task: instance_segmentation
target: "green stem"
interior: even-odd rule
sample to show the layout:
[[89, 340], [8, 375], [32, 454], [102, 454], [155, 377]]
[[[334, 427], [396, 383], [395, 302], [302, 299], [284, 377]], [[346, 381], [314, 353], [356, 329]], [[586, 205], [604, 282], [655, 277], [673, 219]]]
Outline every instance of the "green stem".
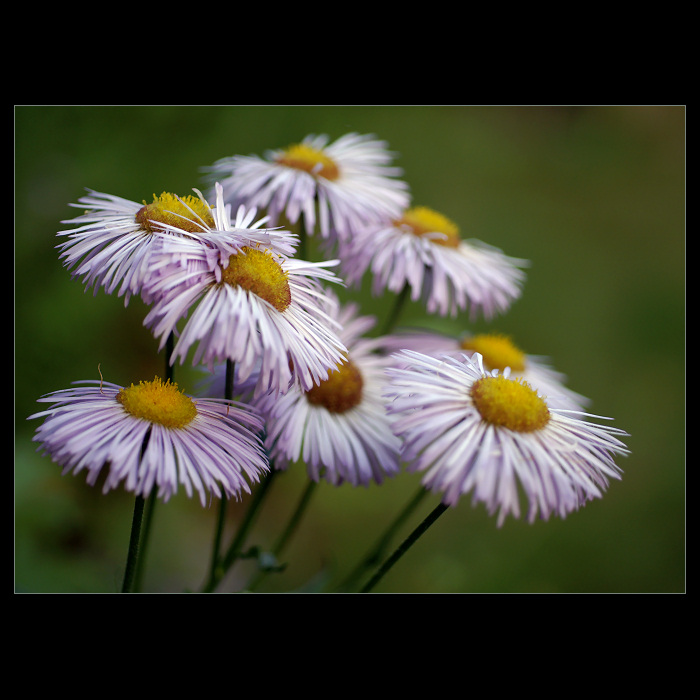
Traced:
[[[317, 486], [318, 482], [310, 480], [303, 492], [298, 504], [285, 529], [280, 536], [271, 550], [276, 559], [282, 552], [298, 526], [302, 516], [307, 507], [311, 497]], [[267, 571], [260, 571], [257, 575], [245, 589], [251, 591], [255, 590], [269, 572]]]
[[306, 260], [308, 253], [308, 236], [304, 214], [302, 213], [299, 218], [299, 245], [294, 256], [300, 260]]
[[422, 486], [415, 495], [407, 504], [365, 557], [361, 560], [355, 568], [344, 580], [335, 591], [342, 592], [352, 590], [367, 570], [380, 564], [395, 535], [410, 515], [422, 501], [428, 493]]
[[443, 503], [439, 503], [431, 512], [414, 530], [385, 562], [375, 574], [361, 590], [360, 593], [369, 593], [394, 565], [422, 535], [449, 507]]
[[154, 486], [145, 505], [139, 548], [139, 558], [134, 580], [134, 592], [140, 592], [142, 588], [142, 584], [144, 573], [144, 565], [147, 558], [147, 546], [150, 539], [150, 534], [152, 526], [153, 516], [157, 501], [157, 490]]
[[[220, 569], [220, 559], [221, 545], [226, 517], [226, 513], [228, 502], [225, 494], [222, 494], [219, 503], [217, 520], [211, 557], [209, 578], [207, 586], [215, 586], [223, 575]], [[226, 359], [226, 365], [224, 391], [224, 398], [229, 401], [233, 399], [234, 386], [235, 364], [232, 360]]]
[[234, 390], [235, 364], [232, 360], [228, 359], [227, 358], [226, 363], [225, 383], [224, 390], [224, 398], [229, 401], [233, 400]]
[[296, 509], [289, 522], [285, 530], [278, 539], [272, 551], [276, 555], [281, 553], [297, 527], [314, 491], [318, 485], [317, 481], [309, 480]]
[[220, 563], [220, 555], [222, 543], [224, 526], [225, 526], [227, 506], [228, 502], [224, 494], [222, 494], [219, 505], [211, 557], [209, 577], [207, 587], [215, 587], [218, 582], [223, 576], [225, 572], [221, 570]]
[[225, 556], [221, 559], [219, 564], [212, 568], [209, 580], [203, 589], [203, 592], [213, 592], [227, 572], [235, 562], [242, 552], [242, 548], [249, 531], [252, 526], [260, 506], [278, 471], [271, 467], [271, 471], [265, 477], [254, 494], [242, 523], [235, 538]]
[[407, 282], [396, 297], [393, 305], [386, 319], [380, 335], [387, 335], [393, 330], [400, 316], [403, 307], [410, 293], [410, 286]]
[[143, 497], [139, 495], [135, 500], [132, 522], [130, 539], [126, 565], [122, 588], [122, 593], [128, 593], [135, 592], [134, 585], [139, 562], [141, 531], [145, 501]]
[[173, 381], [174, 373], [174, 366], [169, 359], [171, 359], [174, 347], [174, 334], [175, 333], [171, 332], [168, 337], [166, 341], [165, 358], [165, 377], [166, 381], [168, 380]]

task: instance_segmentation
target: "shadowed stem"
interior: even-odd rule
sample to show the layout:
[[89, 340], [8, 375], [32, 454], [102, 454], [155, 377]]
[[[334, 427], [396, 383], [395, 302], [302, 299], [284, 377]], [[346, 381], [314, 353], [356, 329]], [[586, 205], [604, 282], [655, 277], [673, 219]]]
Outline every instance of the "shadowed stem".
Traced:
[[404, 287], [396, 296], [394, 303], [389, 313], [386, 318], [383, 326], [379, 335], [387, 335], [393, 330], [400, 316], [403, 307], [410, 293], [410, 285], [405, 283]]
[[300, 260], [307, 260], [309, 252], [308, 247], [308, 230], [306, 224], [305, 215], [302, 213], [299, 217], [299, 244], [295, 254], [295, 257]]
[[431, 512], [413, 531], [386, 561], [368, 582], [360, 591], [362, 593], [369, 593], [384, 576], [421, 536], [449, 507], [443, 503], [439, 503]]
[[127, 559], [122, 588], [122, 593], [130, 593], [135, 592], [134, 585], [139, 559], [141, 531], [145, 501], [143, 497], [139, 495], [135, 500]]
[[[210, 565], [210, 572], [207, 587], [212, 586], [214, 587], [223, 574], [219, 571], [221, 546], [228, 502], [225, 494], [222, 494], [219, 503], [218, 515], [217, 520]], [[224, 391], [224, 398], [229, 401], [233, 398], [235, 368], [235, 363], [227, 358], [226, 365]]]
[[157, 500], [157, 489], [153, 488], [146, 503], [145, 502], [139, 549], [139, 555], [134, 579], [133, 592], [141, 592], [142, 584], [144, 573], [144, 566], [147, 556], [147, 546], [149, 541], [153, 518], [153, 515]]
[[399, 514], [382, 536], [377, 541], [372, 548], [337, 588], [335, 592], [344, 592], [352, 590], [366, 571], [380, 564], [394, 537], [400, 528], [428, 493], [422, 486], [420, 489]]

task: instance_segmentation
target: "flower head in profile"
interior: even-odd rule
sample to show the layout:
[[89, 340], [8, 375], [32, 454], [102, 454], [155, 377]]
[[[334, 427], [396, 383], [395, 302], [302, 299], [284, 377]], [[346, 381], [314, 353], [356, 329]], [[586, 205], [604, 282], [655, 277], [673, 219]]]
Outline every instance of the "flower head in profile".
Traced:
[[394, 155], [386, 149], [386, 143], [373, 136], [350, 133], [329, 144], [327, 135], [309, 135], [300, 142], [283, 149], [269, 150], [264, 157], [239, 155], [221, 159], [208, 169], [224, 188], [225, 200], [235, 206], [242, 205], [266, 211], [272, 223], [296, 224], [303, 215], [306, 234], [319, 234], [323, 239], [347, 238], [356, 229], [383, 218], [397, 216], [408, 202], [407, 184], [398, 178], [403, 172], [390, 164]]
[[386, 352], [395, 353], [405, 349], [433, 356], [450, 355], [459, 359], [465, 354], [471, 356], [479, 352], [486, 372], [496, 370], [502, 373], [508, 368], [512, 379], [520, 379], [526, 382], [542, 396], [550, 407], [577, 410], [582, 410], [590, 404], [590, 399], [568, 388], [565, 383], [566, 377], [551, 367], [547, 357], [527, 354], [515, 344], [509, 336], [497, 333], [465, 334], [460, 338], [429, 330], [407, 330], [398, 332], [384, 338], [383, 343]]
[[53, 404], [50, 408], [29, 417], [45, 419], [33, 438], [43, 452], [63, 468], [63, 473], [87, 471], [87, 483], [94, 485], [101, 473], [105, 472], [103, 489], [104, 493], [123, 484], [125, 489], [146, 498], [155, 488], [159, 497], [166, 501], [182, 487], [189, 497], [197, 492], [204, 507], [208, 496], [239, 498], [243, 492], [250, 492], [249, 482], [257, 482], [269, 466], [259, 435], [263, 426], [261, 417], [249, 406], [215, 399], [193, 399], [183, 393], [176, 384], [156, 378], [152, 381], [145, 381], [125, 387], [102, 381], [80, 381], [84, 386], [54, 392], [37, 400]]
[[511, 378], [509, 372], [486, 371], [480, 354], [458, 358], [447, 355], [437, 358], [406, 350], [398, 354], [401, 366], [388, 369], [391, 384], [385, 393], [395, 432], [403, 441], [402, 458], [408, 462], [408, 470], [425, 472], [422, 483], [429, 490], [442, 493], [443, 503], [454, 507], [462, 496], [471, 492], [473, 503], [483, 502], [491, 515], [498, 511], [499, 527], [508, 514], [520, 517], [520, 488], [528, 505], [527, 517], [531, 523], [538, 516], [546, 521], [552, 514], [564, 517], [590, 500], [601, 497], [611, 478], [620, 479], [620, 471], [612, 457], [629, 452], [617, 436], [626, 435], [621, 430], [583, 420], [588, 414], [549, 407], [539, 394], [523, 380]]
[[344, 483], [367, 486], [371, 482], [381, 483], [386, 476], [392, 476], [399, 471], [399, 441], [392, 432], [381, 394], [386, 378], [384, 372], [390, 360], [376, 352], [379, 341], [363, 335], [376, 324], [373, 316], [359, 316], [356, 304], [346, 304], [339, 307], [336, 317], [342, 328], [340, 338], [348, 349], [347, 357], [319, 383], [308, 390], [293, 388], [282, 397], [264, 396], [254, 402], [266, 419], [266, 447], [276, 468], [284, 469], [301, 458], [306, 465], [309, 477], [315, 481], [323, 479], [335, 485]]
[[398, 293], [408, 286], [413, 301], [423, 300], [428, 312], [452, 316], [468, 308], [473, 319], [479, 313], [488, 319], [507, 310], [513, 301], [520, 296], [524, 275], [521, 268], [527, 265], [526, 261], [506, 256], [502, 251], [475, 240], [461, 240], [458, 226], [442, 214], [426, 207], [413, 207], [403, 211], [402, 215], [368, 227], [340, 247], [341, 271], [349, 284], [359, 284], [363, 275], [369, 270], [372, 277], [372, 291], [376, 296], [387, 290]]
[[79, 224], [76, 228], [59, 232], [66, 240], [56, 247], [61, 251], [60, 257], [74, 277], [81, 277], [87, 288], [94, 287], [95, 294], [101, 286], [108, 295], [117, 291], [128, 303], [131, 296], [142, 293], [144, 284], [154, 273], [151, 256], [170, 238], [184, 238], [227, 250], [231, 254], [252, 242], [274, 246], [291, 255], [296, 244], [289, 235], [283, 236], [260, 228], [266, 222], [264, 218], [254, 223], [255, 210], [240, 212], [235, 222], [231, 223], [230, 208], [224, 206], [220, 188], [216, 187], [217, 207], [213, 209], [200, 193], [183, 197], [166, 192], [154, 197], [151, 203], [137, 203], [111, 195], [92, 191], [72, 206], [83, 209], [84, 214], [61, 223]]
[[[213, 365], [228, 360], [235, 362], [237, 371], [244, 380], [257, 370], [260, 391], [286, 391], [294, 382], [308, 389], [342, 360], [345, 349], [337, 334], [338, 327], [329, 314], [331, 301], [322, 293], [321, 282], [341, 282], [329, 268], [338, 263], [332, 260], [316, 263], [287, 257], [271, 248], [247, 244], [234, 254], [189, 239], [176, 239], [168, 242], [153, 262], [158, 271], [146, 288], [153, 305], [143, 322], [161, 339], [161, 348], [172, 332], [178, 336], [171, 359], [183, 362], [190, 349], [194, 347], [193, 364]], [[178, 330], [177, 323], [186, 317], [182, 329]]]

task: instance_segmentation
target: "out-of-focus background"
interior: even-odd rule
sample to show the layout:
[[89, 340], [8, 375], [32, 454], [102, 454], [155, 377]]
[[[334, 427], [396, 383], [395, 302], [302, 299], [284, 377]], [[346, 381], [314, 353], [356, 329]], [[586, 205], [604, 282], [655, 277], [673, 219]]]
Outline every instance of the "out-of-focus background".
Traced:
[[[412, 190], [413, 202], [438, 210], [459, 224], [464, 238], [476, 238], [531, 262], [523, 294], [507, 313], [490, 322], [431, 318], [419, 304], [408, 304], [400, 322], [448, 331], [491, 330], [510, 334], [526, 353], [548, 356], [573, 389], [593, 399], [592, 412], [614, 418], [614, 425], [627, 431], [631, 455], [618, 461], [625, 474], [603, 497], [566, 518], [531, 524], [509, 518], [500, 529], [481, 505], [472, 507], [469, 497], [443, 515], [374, 590], [387, 593], [676, 593], [685, 591], [685, 108], [681, 106], [16, 106], [15, 111], [15, 591], [33, 593], [115, 592], [120, 589], [131, 523], [134, 496], [121, 490], [106, 494], [85, 484], [84, 476], [60, 476], [60, 468], [36, 452], [31, 437], [39, 422], [26, 417], [43, 407], [35, 399], [81, 379], [98, 379], [98, 363], [106, 380], [125, 385], [162, 373], [163, 358], [142, 322], [146, 309], [142, 303], [84, 291], [58, 261], [56, 233], [79, 211], [70, 207], [89, 188], [140, 202], [164, 191], [184, 195], [203, 187], [202, 168], [227, 155], [260, 154], [322, 132], [335, 139], [349, 132], [372, 133], [387, 141]], [[318, 581], [339, 582], [420, 487], [420, 476], [405, 473], [379, 486], [363, 488], [319, 486], [284, 558], [286, 571], [268, 577], [259, 591], [305, 591]], [[174, 593], [197, 589], [205, 577], [217, 508], [204, 508], [183, 494], [156, 508], [143, 590]], [[274, 484], [248, 543], [271, 546], [307, 483], [300, 467], [281, 474]], [[366, 283], [359, 293], [343, 290], [341, 297], [359, 299], [367, 312], [383, 316], [392, 298], [372, 299]], [[440, 500], [430, 494], [397, 536], [396, 545]], [[221, 590], [239, 590], [251, 574], [249, 562], [242, 562], [226, 580]], [[185, 391], [193, 391], [197, 374], [189, 365], [177, 365], [175, 377]], [[248, 503], [229, 507], [229, 537]]]

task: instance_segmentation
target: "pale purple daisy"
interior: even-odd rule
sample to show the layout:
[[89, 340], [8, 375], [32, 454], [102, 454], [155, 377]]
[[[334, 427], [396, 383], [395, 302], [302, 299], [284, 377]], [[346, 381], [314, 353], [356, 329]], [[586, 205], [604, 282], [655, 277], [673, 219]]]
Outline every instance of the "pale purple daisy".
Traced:
[[[161, 341], [161, 349], [172, 332], [178, 337], [170, 360], [183, 362], [190, 349], [196, 346], [192, 363], [210, 366], [228, 360], [235, 362], [237, 371], [244, 380], [259, 369], [259, 391], [286, 391], [294, 382], [308, 390], [342, 360], [345, 349], [337, 334], [338, 325], [329, 314], [332, 303], [324, 293], [320, 282], [341, 282], [329, 268], [338, 263], [334, 260], [315, 263], [287, 257], [268, 247], [244, 246], [234, 255], [188, 239], [168, 240], [153, 261], [158, 272], [145, 287], [153, 305], [143, 322]], [[178, 331], [177, 322], [188, 316], [182, 329]]]
[[235, 220], [231, 222], [230, 209], [224, 205], [220, 187], [216, 186], [217, 206], [213, 209], [200, 193], [183, 197], [164, 192], [149, 204], [135, 202], [111, 195], [93, 191], [70, 206], [83, 209], [84, 214], [61, 223], [78, 224], [77, 228], [59, 232], [66, 240], [56, 247], [61, 251], [60, 257], [74, 277], [81, 277], [87, 288], [94, 287], [95, 294], [101, 286], [108, 294], [118, 291], [119, 296], [124, 295], [126, 305], [132, 295], [142, 293], [144, 283], [155, 273], [152, 263], [152, 254], [161, 248], [164, 240], [173, 237], [183, 237], [234, 253], [245, 245], [260, 244], [274, 247], [285, 254], [293, 254], [297, 242], [287, 232], [281, 233], [261, 228], [267, 218], [254, 222], [255, 210], [239, 211]]
[[275, 468], [286, 469], [290, 464], [302, 460], [305, 464], [309, 476], [313, 481], [325, 480], [334, 485], [347, 484], [368, 486], [372, 482], [381, 483], [385, 477], [395, 475], [399, 470], [399, 440], [392, 432], [381, 393], [386, 381], [385, 370], [390, 364], [390, 359], [377, 352], [381, 339], [363, 337], [376, 323], [373, 316], [359, 316], [357, 305], [350, 303], [339, 307], [336, 317], [342, 328], [339, 336], [348, 349], [347, 358], [318, 385], [307, 391], [295, 387], [282, 396], [264, 396], [253, 402], [265, 418], [267, 434], [265, 444]]
[[478, 352], [482, 357], [483, 366], [487, 371], [498, 370], [502, 372], [509, 367], [511, 379], [521, 378], [539, 392], [550, 407], [578, 410], [582, 410], [590, 404], [590, 399], [572, 390], [565, 385], [566, 376], [552, 368], [547, 357], [527, 354], [514, 344], [508, 336], [495, 333], [465, 334], [461, 338], [429, 330], [406, 330], [384, 337], [383, 344], [386, 352], [395, 353], [405, 349], [433, 356], [450, 355], [460, 360], [464, 354], [471, 356]]
[[479, 353], [459, 359], [446, 355], [437, 358], [406, 350], [398, 353], [401, 366], [388, 369], [390, 384], [385, 393], [395, 432], [403, 440], [402, 457], [408, 464], [407, 470], [425, 472], [422, 482], [426, 489], [442, 493], [443, 504], [455, 506], [461, 496], [472, 492], [472, 503], [483, 502], [491, 515], [498, 511], [499, 527], [508, 514], [520, 516], [520, 486], [528, 504], [528, 521], [533, 522], [536, 517], [546, 520], [553, 514], [563, 517], [582, 506], [589, 500], [601, 497], [611, 478], [619, 479], [621, 471], [614, 462], [614, 454], [626, 455], [628, 451], [617, 436], [627, 435], [623, 431], [583, 420], [590, 414], [549, 407], [538, 393], [523, 380], [510, 378], [509, 372], [486, 371]]
[[179, 390], [177, 385], [157, 378], [124, 388], [108, 382], [87, 380], [74, 383], [90, 385], [57, 391], [37, 399], [54, 405], [28, 418], [46, 418], [32, 439], [40, 444], [40, 450], [63, 468], [63, 473], [87, 471], [87, 484], [93, 485], [105, 469], [103, 493], [123, 484], [125, 489], [145, 498], [156, 488], [157, 496], [166, 501], [182, 487], [190, 498], [196, 490], [204, 507], [208, 496], [239, 498], [243, 492], [250, 493], [250, 482], [257, 482], [270, 467], [259, 436], [263, 427], [261, 416], [245, 404], [214, 399], [192, 399]]
[[507, 310], [515, 299], [519, 298], [525, 276], [521, 268], [527, 265], [527, 261], [506, 256], [502, 251], [475, 240], [460, 240], [458, 227], [443, 215], [425, 207], [411, 207], [397, 217], [365, 228], [340, 247], [341, 271], [349, 284], [359, 285], [364, 274], [369, 271], [372, 277], [372, 292], [380, 296], [386, 289], [398, 294], [408, 287], [413, 301], [421, 299], [430, 313], [455, 316], [457, 312], [469, 309], [472, 319], [479, 313], [488, 319]]
[[403, 170], [390, 165], [394, 154], [387, 150], [387, 143], [373, 136], [350, 133], [329, 144], [327, 135], [311, 135], [285, 149], [268, 150], [262, 158], [256, 155], [227, 157], [219, 160], [209, 169], [223, 186], [226, 202], [264, 209], [273, 223], [296, 224], [303, 215], [307, 235], [318, 233], [325, 239], [347, 238], [357, 229], [383, 218], [398, 216], [408, 202], [407, 184], [398, 178]]

